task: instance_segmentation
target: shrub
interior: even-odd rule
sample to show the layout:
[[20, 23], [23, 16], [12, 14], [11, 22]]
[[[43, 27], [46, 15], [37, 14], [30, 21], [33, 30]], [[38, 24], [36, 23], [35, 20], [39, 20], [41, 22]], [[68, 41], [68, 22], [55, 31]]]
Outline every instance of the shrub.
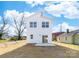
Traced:
[[18, 39], [16, 37], [12, 37], [11, 39], [10, 37], [10, 41], [16, 41]]

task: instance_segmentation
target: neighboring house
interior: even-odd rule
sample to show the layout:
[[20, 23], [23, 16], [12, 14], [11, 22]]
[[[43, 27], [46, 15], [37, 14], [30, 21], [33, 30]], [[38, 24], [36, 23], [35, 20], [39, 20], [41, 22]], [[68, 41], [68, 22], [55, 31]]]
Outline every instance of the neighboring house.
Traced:
[[65, 32], [54, 32], [56, 33], [52, 33], [52, 37], [53, 41], [57, 41], [57, 36], [61, 35], [61, 34]]
[[79, 44], [79, 30], [74, 30], [76, 31], [67, 32], [62, 34], [57, 37], [57, 41], [60, 42], [68, 43], [75, 44]]
[[27, 21], [26, 22], [27, 28], [26, 26], [27, 30], [27, 42], [30, 43], [36, 43], [37, 45], [41, 45], [46, 44], [47, 45], [51, 45], [52, 41], [52, 20], [50, 18], [43, 16], [43, 13], [41, 12], [37, 12], [39, 13], [34, 14], [27, 18], [26, 19]]

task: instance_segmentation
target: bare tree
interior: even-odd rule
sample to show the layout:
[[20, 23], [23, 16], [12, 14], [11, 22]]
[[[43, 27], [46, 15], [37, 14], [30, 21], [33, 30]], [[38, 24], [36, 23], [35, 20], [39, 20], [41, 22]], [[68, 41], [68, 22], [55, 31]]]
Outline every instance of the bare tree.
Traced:
[[2, 37], [4, 34], [8, 34], [8, 29], [9, 27], [7, 25], [8, 23], [6, 19], [5, 18], [4, 16], [1, 20], [2, 20], [2, 23], [0, 27], [0, 39], [2, 39]]
[[17, 34], [18, 40], [21, 40], [21, 37], [26, 27], [25, 24], [24, 18], [24, 14], [23, 13], [20, 19], [19, 18], [17, 22], [17, 18], [20, 16], [17, 17], [13, 17], [13, 21], [15, 26], [13, 27], [16, 29], [15, 32]]

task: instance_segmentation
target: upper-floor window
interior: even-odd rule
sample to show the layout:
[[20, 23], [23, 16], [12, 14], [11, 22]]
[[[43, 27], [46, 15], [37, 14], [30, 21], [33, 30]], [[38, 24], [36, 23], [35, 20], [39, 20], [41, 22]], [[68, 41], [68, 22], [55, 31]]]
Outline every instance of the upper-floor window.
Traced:
[[49, 22], [42, 22], [42, 28], [48, 28], [49, 26]]
[[32, 28], [36, 28], [37, 26], [37, 22], [30, 22], [30, 27]]

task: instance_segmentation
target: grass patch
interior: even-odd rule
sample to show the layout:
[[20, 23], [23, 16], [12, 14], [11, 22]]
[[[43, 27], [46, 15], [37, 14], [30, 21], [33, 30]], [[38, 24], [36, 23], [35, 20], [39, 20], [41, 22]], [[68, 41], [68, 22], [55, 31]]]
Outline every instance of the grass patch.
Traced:
[[9, 41], [8, 40], [0, 40], [0, 43], [4, 43]]

